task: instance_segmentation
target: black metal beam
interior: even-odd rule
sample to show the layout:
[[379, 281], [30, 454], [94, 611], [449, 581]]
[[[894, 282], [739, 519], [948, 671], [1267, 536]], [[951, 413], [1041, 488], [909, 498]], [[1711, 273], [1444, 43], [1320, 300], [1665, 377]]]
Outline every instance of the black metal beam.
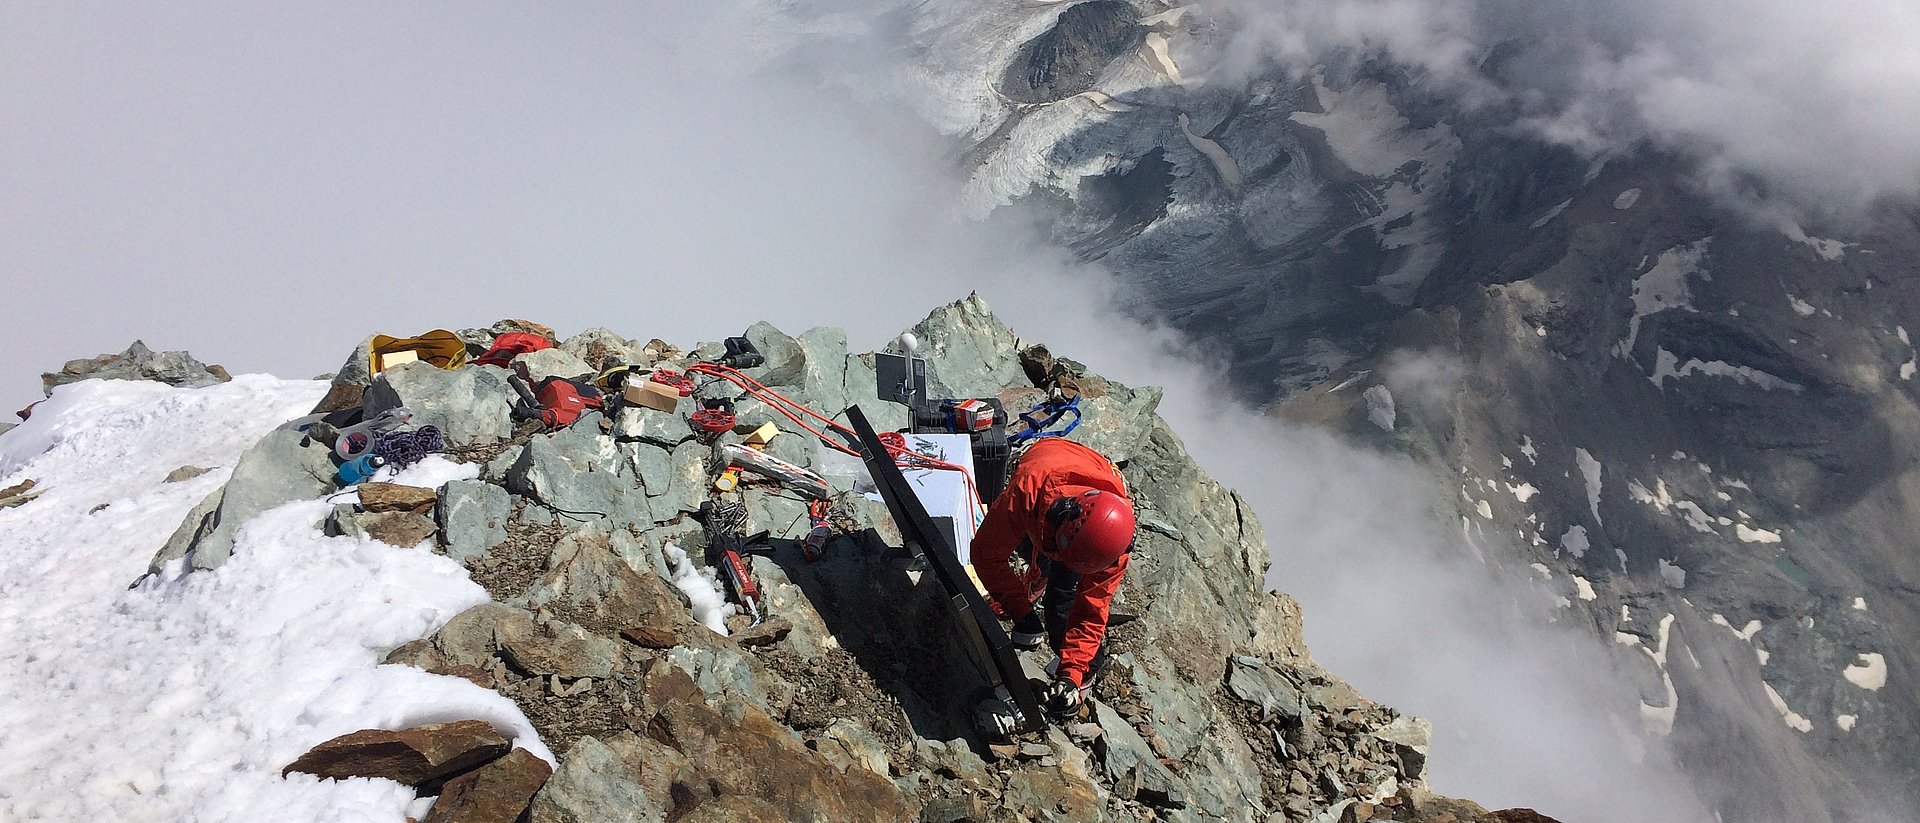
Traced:
[[1006, 691], [1030, 729], [1044, 728], [1045, 722], [1038, 700], [1023, 670], [1011, 640], [965, 570], [944, 533], [935, 526], [926, 509], [879, 440], [877, 433], [856, 405], [845, 412], [861, 443], [864, 461], [877, 488], [904, 537], [922, 549], [937, 580], [947, 592], [963, 636], [962, 643], [993, 688]]

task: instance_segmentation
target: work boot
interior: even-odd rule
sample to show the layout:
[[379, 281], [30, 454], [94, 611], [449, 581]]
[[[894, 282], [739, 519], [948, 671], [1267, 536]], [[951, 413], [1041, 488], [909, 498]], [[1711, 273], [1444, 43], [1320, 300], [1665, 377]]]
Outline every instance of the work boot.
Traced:
[[1047, 636], [1046, 628], [1037, 610], [1029, 613], [1014, 623], [1011, 638], [1014, 645], [1021, 649], [1036, 649]]

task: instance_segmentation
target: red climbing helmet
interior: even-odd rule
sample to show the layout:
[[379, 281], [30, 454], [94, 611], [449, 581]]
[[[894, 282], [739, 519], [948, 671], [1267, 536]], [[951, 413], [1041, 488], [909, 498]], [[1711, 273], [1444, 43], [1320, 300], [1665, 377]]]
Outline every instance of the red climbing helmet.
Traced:
[[1097, 572], [1113, 566], [1128, 552], [1133, 542], [1136, 522], [1131, 502], [1118, 494], [1090, 489], [1075, 495], [1058, 499], [1049, 507], [1048, 518], [1055, 526], [1055, 557], [1069, 568], [1082, 574]]

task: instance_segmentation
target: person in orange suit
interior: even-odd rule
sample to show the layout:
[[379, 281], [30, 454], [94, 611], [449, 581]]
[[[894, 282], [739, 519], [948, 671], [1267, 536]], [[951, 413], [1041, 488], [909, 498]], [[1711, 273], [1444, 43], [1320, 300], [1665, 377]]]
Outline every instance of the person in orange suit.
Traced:
[[[1090, 447], [1063, 439], [1051, 438], [1038, 441], [1023, 453], [1004, 490], [992, 503], [972, 542], [971, 560], [996, 609], [1013, 621], [1013, 643], [1023, 648], [1035, 648], [1044, 637], [1058, 656], [1053, 679], [1041, 695], [1049, 713], [1059, 718], [1077, 715], [1106, 659], [1105, 637], [1111, 602], [1125, 573], [1135, 536], [1135, 514], [1124, 480], [1112, 462]], [[1015, 572], [1009, 560], [1017, 554], [1025, 561], [1030, 580], [1046, 582], [1036, 604], [1036, 588]]]

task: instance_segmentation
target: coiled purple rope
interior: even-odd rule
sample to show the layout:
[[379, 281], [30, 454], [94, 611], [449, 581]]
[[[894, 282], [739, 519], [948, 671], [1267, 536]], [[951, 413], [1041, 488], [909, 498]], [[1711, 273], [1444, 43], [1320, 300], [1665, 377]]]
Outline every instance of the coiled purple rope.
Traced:
[[376, 436], [373, 452], [395, 468], [402, 468], [422, 460], [428, 455], [445, 451], [445, 441], [439, 429], [429, 425], [410, 431], [385, 432]]

